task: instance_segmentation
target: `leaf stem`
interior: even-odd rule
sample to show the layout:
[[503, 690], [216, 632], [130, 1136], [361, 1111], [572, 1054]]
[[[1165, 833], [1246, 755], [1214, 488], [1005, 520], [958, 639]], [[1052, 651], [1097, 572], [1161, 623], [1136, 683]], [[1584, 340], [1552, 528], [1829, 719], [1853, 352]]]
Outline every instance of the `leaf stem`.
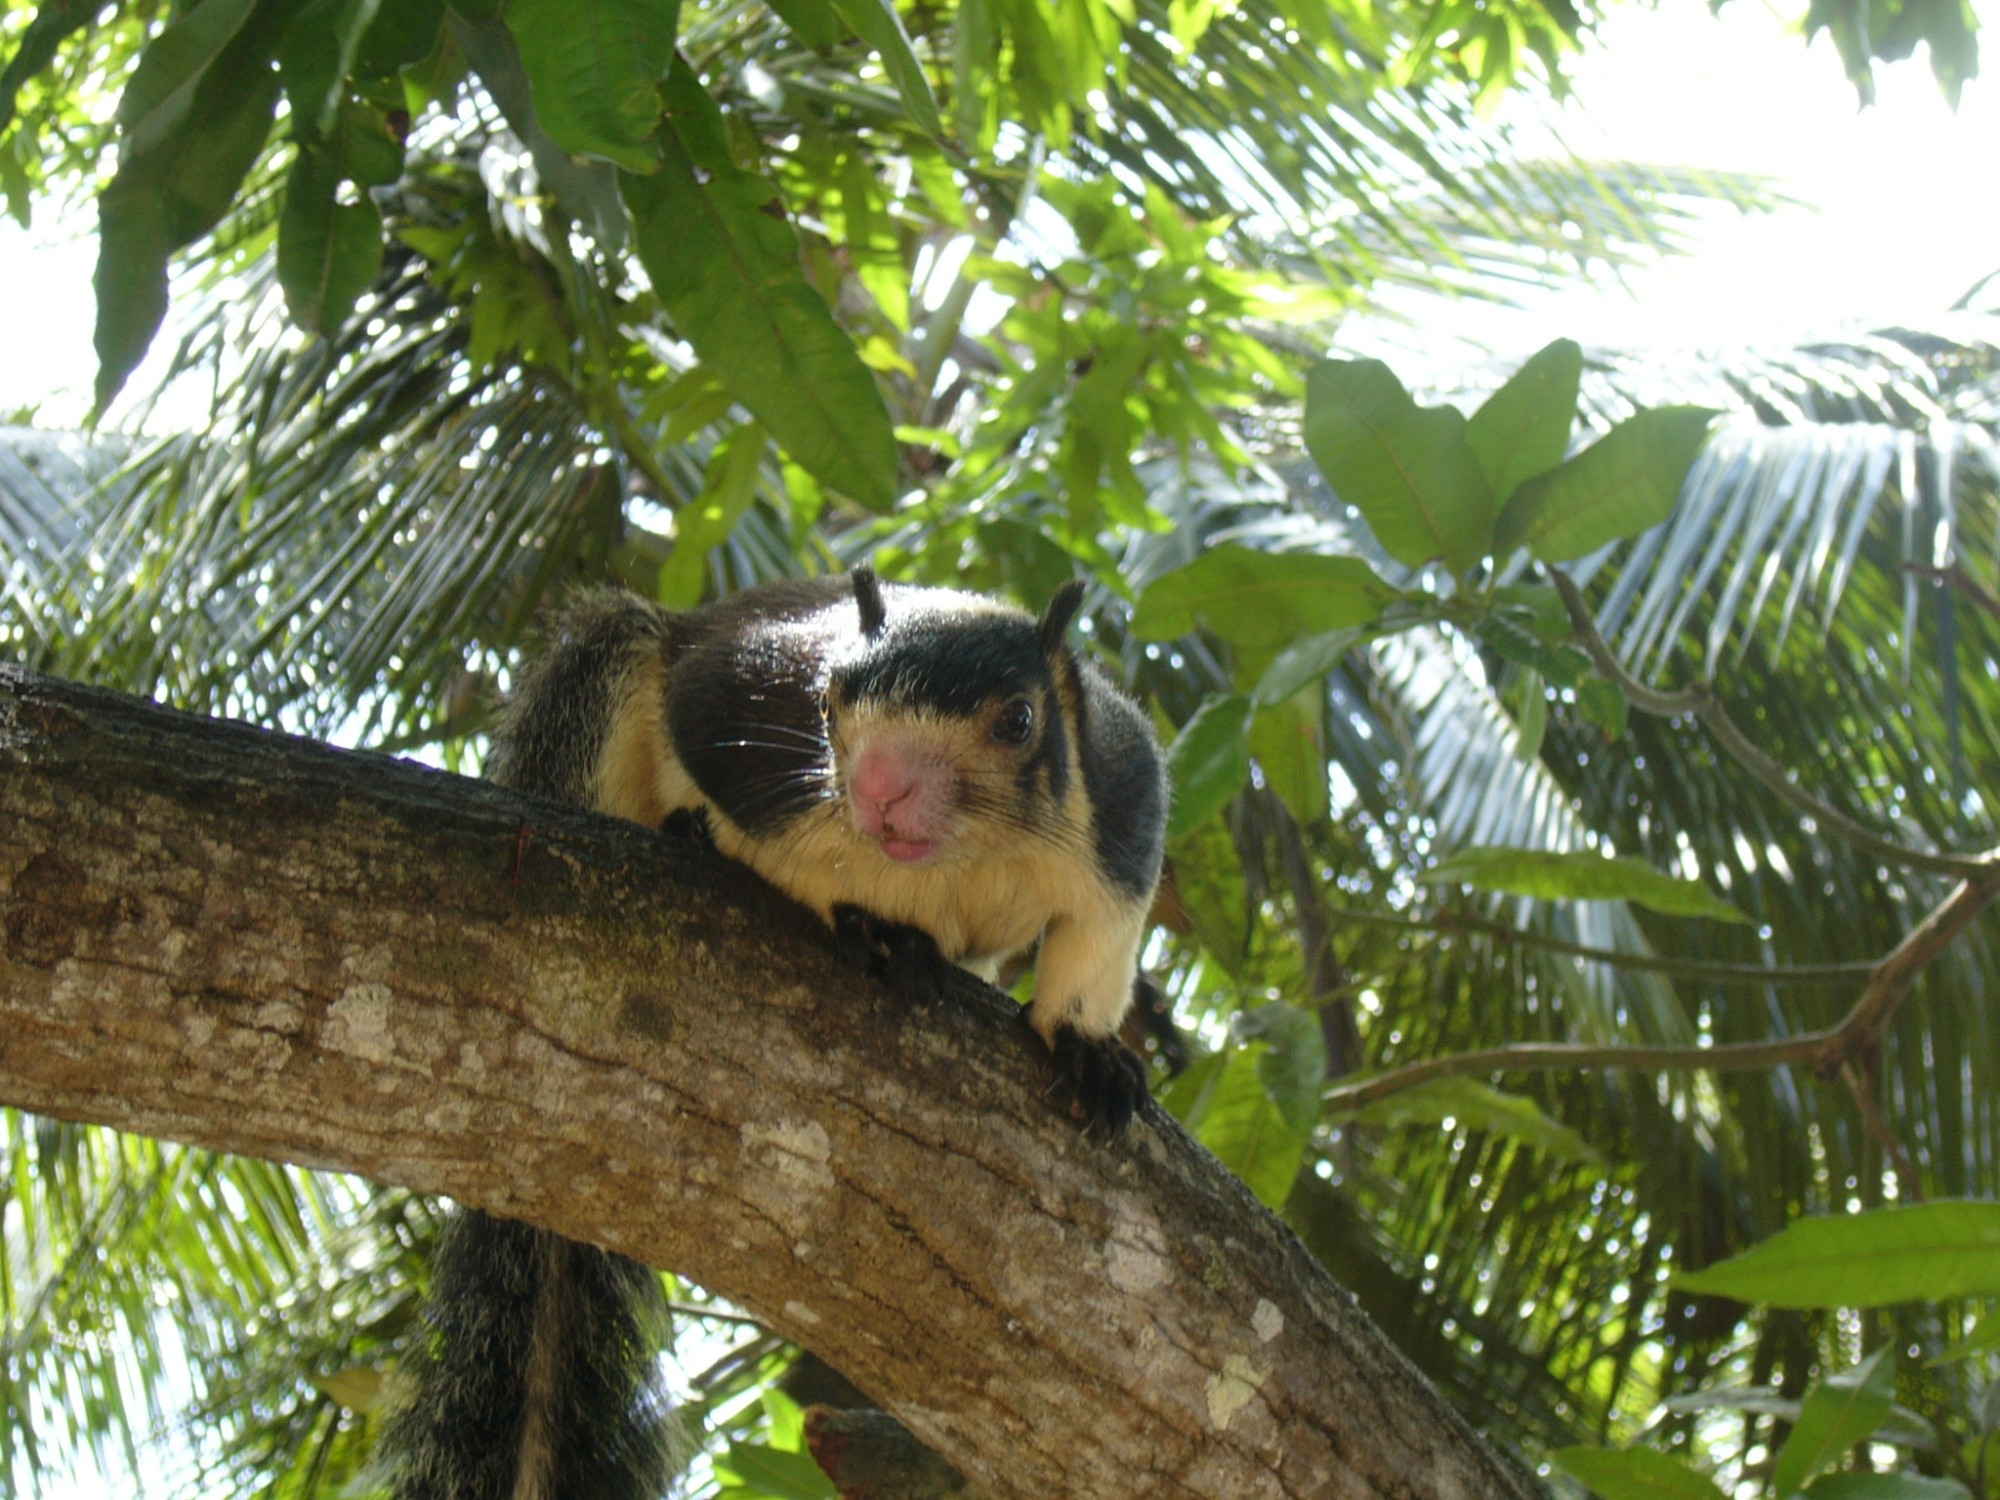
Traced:
[[1761, 749], [1737, 726], [1713, 691], [1703, 683], [1671, 692], [1654, 688], [1631, 676], [1603, 639], [1577, 586], [1561, 570], [1552, 568], [1548, 572], [1569, 613], [1577, 640], [1602, 676], [1619, 687], [1629, 701], [1643, 712], [1664, 718], [1687, 714], [1697, 719], [1732, 757], [1768, 789], [1828, 832], [1887, 863], [1971, 880], [2000, 867], [2000, 849], [1977, 856], [1915, 849], [1877, 833], [1793, 782], [1780, 764]]

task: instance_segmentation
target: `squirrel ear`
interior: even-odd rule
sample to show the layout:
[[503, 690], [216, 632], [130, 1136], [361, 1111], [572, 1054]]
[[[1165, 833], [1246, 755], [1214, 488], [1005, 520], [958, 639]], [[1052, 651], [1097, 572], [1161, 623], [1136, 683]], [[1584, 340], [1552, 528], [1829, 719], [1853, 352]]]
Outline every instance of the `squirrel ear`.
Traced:
[[859, 612], [861, 629], [864, 636], [873, 637], [882, 628], [886, 614], [878, 580], [872, 568], [865, 563], [853, 569], [851, 576]]
[[1038, 623], [1038, 641], [1045, 656], [1052, 656], [1062, 645], [1067, 632], [1079, 609], [1085, 590], [1085, 582], [1074, 579], [1063, 585], [1056, 591]]

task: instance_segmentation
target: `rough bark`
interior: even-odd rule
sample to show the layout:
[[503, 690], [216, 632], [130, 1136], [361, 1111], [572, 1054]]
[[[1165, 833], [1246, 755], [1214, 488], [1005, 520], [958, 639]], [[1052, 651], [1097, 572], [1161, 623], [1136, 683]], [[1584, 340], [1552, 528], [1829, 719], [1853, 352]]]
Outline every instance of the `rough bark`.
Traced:
[[971, 980], [935, 1011], [911, 1013], [834, 957], [816, 922], [737, 869], [642, 830], [449, 775], [188, 715], [0, 667], [0, 1099], [27, 1109], [443, 1193], [687, 1273], [822, 1354], [988, 1492], [1019, 1497], [1529, 1496], [1534, 1488], [1480, 1443], [1278, 1221], [1156, 1107], [1115, 1142], [1083, 1137], [1050, 1097], [1048, 1059], [1002, 997]]

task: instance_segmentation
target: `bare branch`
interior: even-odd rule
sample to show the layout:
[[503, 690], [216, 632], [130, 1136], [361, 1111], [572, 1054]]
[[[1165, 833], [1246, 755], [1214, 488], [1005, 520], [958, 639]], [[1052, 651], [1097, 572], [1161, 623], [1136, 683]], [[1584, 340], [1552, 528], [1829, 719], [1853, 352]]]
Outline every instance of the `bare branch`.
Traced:
[[1794, 783], [1780, 764], [1765, 753], [1734, 723], [1721, 703], [1704, 684], [1670, 692], [1652, 688], [1628, 673], [1599, 633], [1579, 589], [1561, 570], [1552, 568], [1548, 572], [1569, 613], [1577, 639], [1601, 675], [1619, 687], [1629, 701], [1644, 712], [1661, 717], [1692, 715], [1704, 725], [1719, 744], [1761, 784], [1833, 835], [1890, 864], [1961, 877], [1976, 877], [2000, 861], [2000, 849], [1983, 855], [1961, 855], [1914, 849], [1881, 835]]

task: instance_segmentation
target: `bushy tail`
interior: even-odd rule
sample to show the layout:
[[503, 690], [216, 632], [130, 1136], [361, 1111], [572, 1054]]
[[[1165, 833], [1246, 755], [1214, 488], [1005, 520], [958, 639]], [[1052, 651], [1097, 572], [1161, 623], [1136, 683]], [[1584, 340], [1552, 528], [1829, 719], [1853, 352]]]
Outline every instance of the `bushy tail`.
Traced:
[[632, 1260], [520, 1224], [467, 1210], [447, 1224], [434, 1265], [425, 1333], [401, 1407], [386, 1426], [382, 1447], [396, 1500], [658, 1500], [675, 1470], [676, 1424], [661, 1380], [659, 1358], [668, 1323], [657, 1275]]

